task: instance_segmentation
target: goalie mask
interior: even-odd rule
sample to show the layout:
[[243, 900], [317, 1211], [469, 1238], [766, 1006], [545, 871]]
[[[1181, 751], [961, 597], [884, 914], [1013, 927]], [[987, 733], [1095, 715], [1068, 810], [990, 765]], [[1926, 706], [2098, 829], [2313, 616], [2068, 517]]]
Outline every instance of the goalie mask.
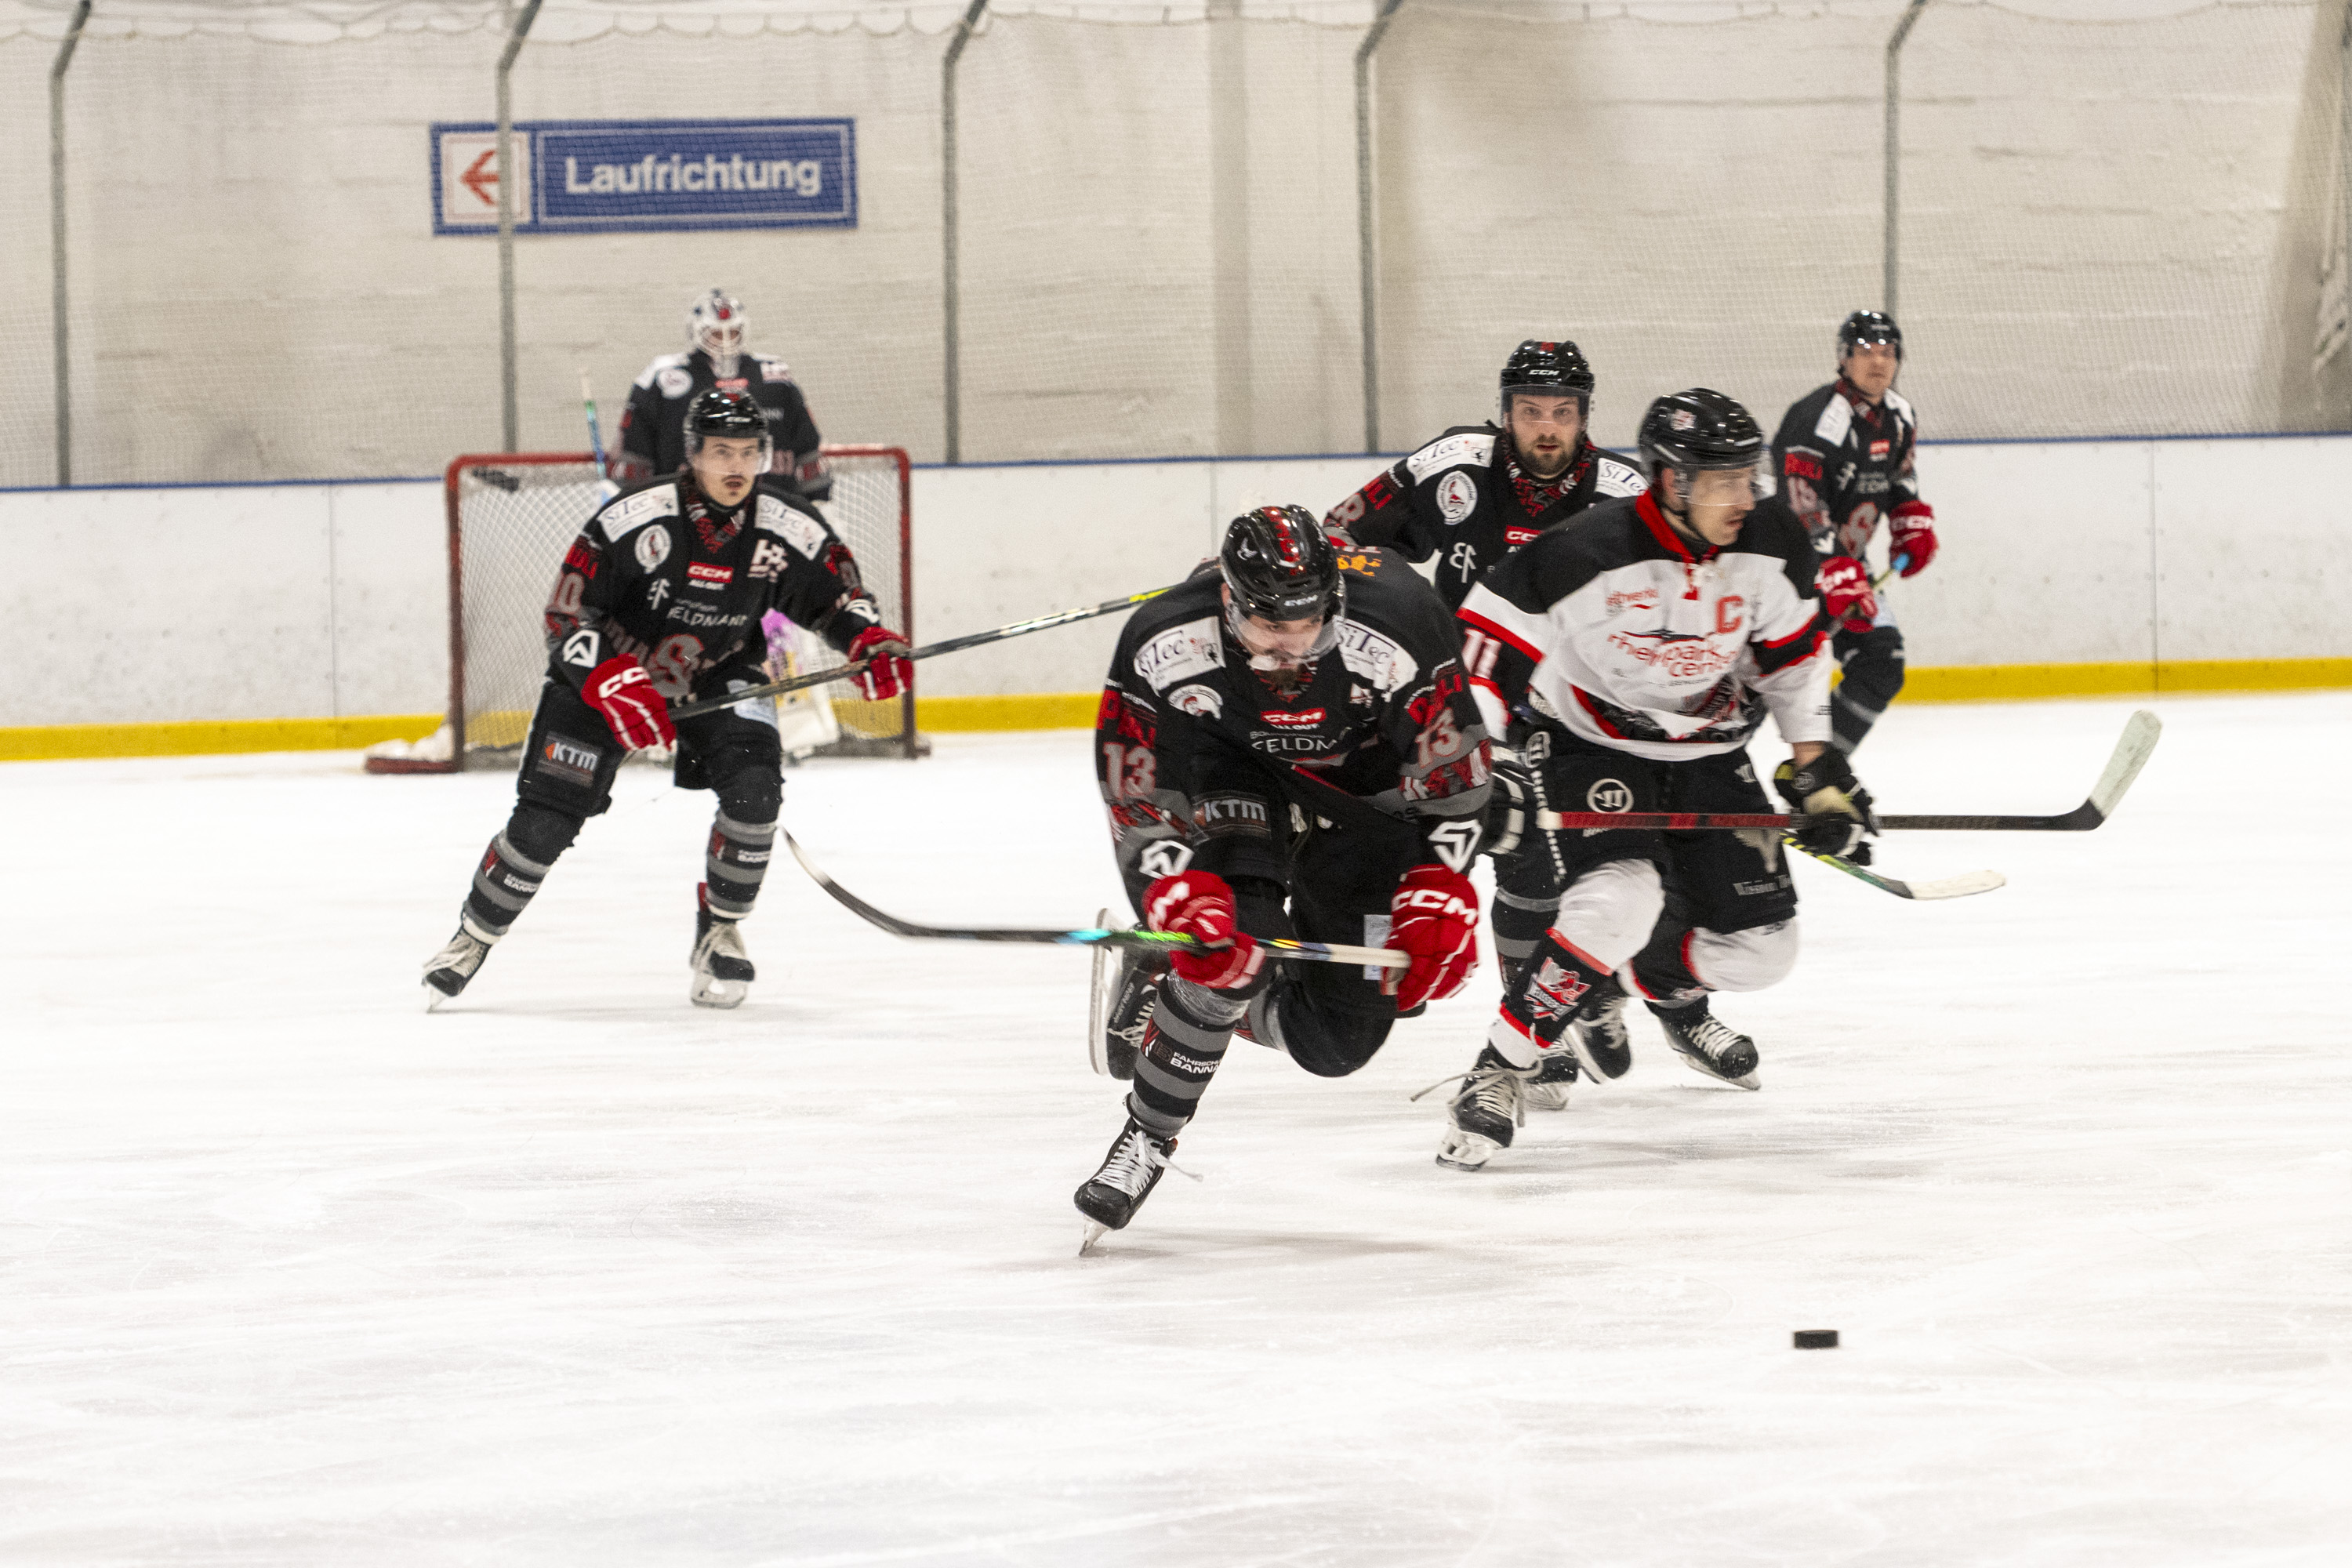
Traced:
[[730, 380], [738, 375], [738, 363], [745, 346], [749, 318], [739, 301], [716, 287], [696, 300], [689, 309], [688, 321], [690, 351], [698, 349], [709, 356], [716, 377]]
[[[1336, 648], [1345, 611], [1345, 592], [1337, 552], [1317, 521], [1302, 507], [1269, 505], [1235, 517], [1230, 524], [1218, 559], [1226, 591], [1226, 626], [1258, 669], [1312, 662]], [[1320, 618], [1315, 628], [1277, 631], [1275, 627]]]
[[699, 393], [688, 406], [683, 430], [686, 451], [689, 461], [699, 455], [707, 438], [756, 439], [760, 444], [760, 467], [764, 471], [772, 455], [773, 445], [765, 410], [746, 392], [714, 389]]

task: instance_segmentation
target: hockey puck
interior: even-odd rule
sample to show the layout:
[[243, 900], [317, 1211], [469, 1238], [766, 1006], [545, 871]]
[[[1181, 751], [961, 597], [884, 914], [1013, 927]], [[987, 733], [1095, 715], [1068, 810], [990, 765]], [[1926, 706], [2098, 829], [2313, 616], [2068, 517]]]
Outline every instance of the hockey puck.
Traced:
[[1839, 1344], [1839, 1331], [1833, 1329], [1795, 1331], [1793, 1334], [1793, 1347], [1799, 1349], [1816, 1349], [1837, 1348]]

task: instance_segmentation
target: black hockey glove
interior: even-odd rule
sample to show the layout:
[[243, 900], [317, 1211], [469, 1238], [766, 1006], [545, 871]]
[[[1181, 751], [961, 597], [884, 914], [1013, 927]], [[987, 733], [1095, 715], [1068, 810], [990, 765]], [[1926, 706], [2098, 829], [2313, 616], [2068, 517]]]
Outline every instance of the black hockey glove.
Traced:
[[1811, 853], [1845, 858], [1856, 864], [1868, 864], [1869, 851], [1863, 836], [1877, 831], [1868, 792], [1858, 784], [1843, 752], [1827, 745], [1814, 760], [1800, 769], [1793, 760], [1783, 762], [1774, 773], [1774, 784], [1797, 816], [1789, 831], [1790, 839]]
[[1490, 747], [1490, 793], [1483, 821], [1483, 835], [1478, 852], [1499, 858], [1512, 855], [1534, 826], [1536, 805], [1531, 772], [1510, 747], [1496, 742]]

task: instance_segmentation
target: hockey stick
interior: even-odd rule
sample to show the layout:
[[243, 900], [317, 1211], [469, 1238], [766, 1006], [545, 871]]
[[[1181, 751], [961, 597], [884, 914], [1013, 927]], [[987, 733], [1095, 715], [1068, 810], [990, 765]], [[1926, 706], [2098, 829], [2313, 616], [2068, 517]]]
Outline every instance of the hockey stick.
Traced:
[[588, 372], [583, 367], [580, 372], [583, 404], [594, 465], [600, 480], [609, 480], [609, 467], [602, 442], [598, 412], [592, 392]]
[[[1150, 952], [1218, 951], [1199, 939], [1179, 933], [1101, 927], [1066, 930], [1008, 928], [948, 928], [921, 925], [889, 915], [847, 891], [814, 863], [790, 833], [780, 828], [780, 835], [802, 867], [830, 896], [866, 921], [901, 937], [998, 942], [1119, 947]], [[1411, 967], [1411, 955], [1396, 950], [1308, 942], [1285, 939], [1258, 938], [1258, 945], [1275, 959], [1368, 965], [1398, 969]]]
[[[911, 649], [902, 656], [910, 660], [924, 659], [1116, 612], [1159, 596], [1176, 585], [1134, 594], [1090, 606], [1072, 609], [984, 631], [945, 639]], [[670, 709], [673, 721], [715, 713], [741, 702], [853, 678], [865, 670], [874, 660], [865, 658], [833, 669], [800, 675]]]
[[[2160, 736], [2162, 723], [2153, 712], [2143, 710], [2133, 713], [2088, 799], [2072, 811], [2057, 816], [1880, 816], [1874, 826], [1883, 830], [2035, 831], [2088, 831], [2096, 829], [2109, 817], [2143, 767]], [[1786, 814], [1664, 813], [1564, 813], [1538, 812], [1538, 826], [1546, 830], [1625, 828], [1678, 831], [1713, 829], [1792, 828], [1801, 819]]]
[[1789, 837], [1781, 840], [1786, 848], [1802, 853], [1855, 879], [1903, 899], [1924, 901], [1958, 898], [1992, 890], [2007, 885], [2004, 875], [1989, 869], [1928, 882], [1907, 882], [1881, 876], [1843, 858], [1810, 850]]
[[1895, 555], [1886, 568], [1872, 578], [1871, 585], [1874, 590], [1884, 585], [1892, 577], [1907, 566], [1909, 560], [1907, 552]]

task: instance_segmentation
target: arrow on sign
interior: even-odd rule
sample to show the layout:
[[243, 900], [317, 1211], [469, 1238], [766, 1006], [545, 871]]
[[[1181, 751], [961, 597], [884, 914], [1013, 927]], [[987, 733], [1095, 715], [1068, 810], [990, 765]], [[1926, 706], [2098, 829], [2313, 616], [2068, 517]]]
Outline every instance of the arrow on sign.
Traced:
[[489, 167], [496, 158], [496, 148], [484, 151], [460, 176], [460, 183], [474, 193], [487, 205], [495, 206], [498, 202], [493, 189], [499, 184], [499, 174]]

